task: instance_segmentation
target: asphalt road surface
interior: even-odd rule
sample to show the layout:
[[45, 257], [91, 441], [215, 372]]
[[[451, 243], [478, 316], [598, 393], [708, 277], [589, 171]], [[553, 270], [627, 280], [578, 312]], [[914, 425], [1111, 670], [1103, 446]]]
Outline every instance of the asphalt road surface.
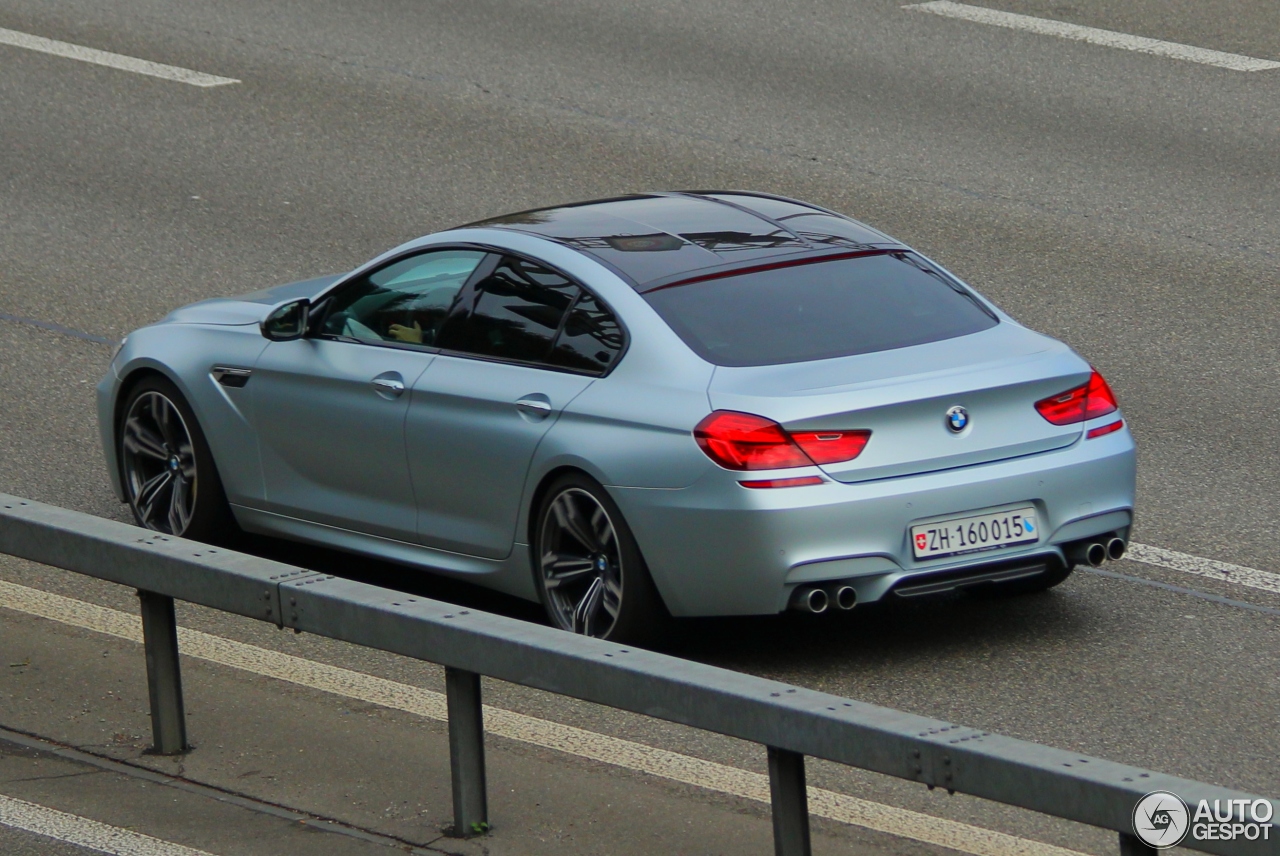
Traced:
[[[506, 211], [647, 189], [743, 187], [805, 198], [864, 219], [930, 254], [1030, 326], [1066, 340], [1110, 379], [1140, 445], [1137, 542], [1280, 575], [1280, 441], [1280, 70], [1242, 72], [933, 15], [884, 0], [798, 3], [571, 0], [544, 3], [426, 0], [251, 0], [177, 5], [157, 0], [0, 0], [0, 28], [239, 80], [208, 89], [0, 43], [0, 490], [125, 520], [105, 481], [91, 396], [119, 337], [185, 303], [348, 268], [412, 236]], [[142, 755], [147, 725], [137, 644], [13, 607], [0, 611], [0, 727], [84, 750], [54, 790], [25, 785], [36, 748], [0, 740], [0, 794], [215, 853], [380, 852], [394, 841], [459, 852], [770, 852], [767, 815], [752, 799], [681, 784], [506, 737], [491, 740], [499, 782], [493, 834], [480, 845], [440, 838], [449, 810], [441, 725], [410, 711], [194, 659], [188, 663], [194, 753], [177, 762]], [[1001, 603], [961, 597], [857, 609], [846, 617], [689, 621], [669, 652], [847, 696], [1250, 791], [1280, 796], [1280, 594], [1128, 560], [1107, 566], [1120, 577], [1081, 572], [1051, 593]], [[1274, 2], [982, 0], [987, 7], [1268, 60], [1280, 60], [1280, 15]], [[1112, 852], [1109, 835], [816, 763], [811, 785], [1083, 852]], [[758, 773], [760, 748], [507, 686], [488, 687], [490, 705]], [[186, 608], [183, 625], [242, 643], [429, 689], [442, 684], [435, 669]], [[535, 620], [535, 608], [479, 590], [291, 545], [255, 543], [265, 553]], [[19, 561], [0, 560], [0, 581], [133, 612], [132, 593]], [[113, 757], [245, 800], [238, 821], [209, 792], [181, 791], [183, 825], [143, 781], [92, 766], [93, 757]], [[819, 818], [817, 852], [933, 853], [936, 845]], [[79, 846], [0, 824], [2, 851], [80, 853]], [[345, 823], [341, 833], [269, 812], [278, 810]], [[119, 808], [137, 790], [135, 818]]]

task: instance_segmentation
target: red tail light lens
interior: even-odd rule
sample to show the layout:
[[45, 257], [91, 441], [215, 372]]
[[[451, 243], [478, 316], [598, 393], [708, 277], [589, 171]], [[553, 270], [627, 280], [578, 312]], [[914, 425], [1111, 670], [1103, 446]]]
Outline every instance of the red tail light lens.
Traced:
[[1086, 435], [1086, 439], [1091, 439], [1109, 434], [1119, 430], [1124, 426], [1123, 420], [1117, 420], [1112, 423], [1089, 430]]
[[1083, 420], [1084, 407], [1088, 388], [1088, 383], [1054, 396], [1036, 402], [1035, 406], [1037, 410], [1046, 420], [1055, 425], [1065, 425], [1079, 422]]
[[851, 431], [809, 432], [790, 435], [776, 422], [756, 415], [731, 411], [715, 411], [701, 421], [694, 430], [695, 439], [703, 450], [713, 461], [730, 470], [762, 470], [809, 466], [851, 460], [861, 453], [870, 436], [871, 431]]
[[1035, 406], [1037, 410], [1046, 420], [1055, 425], [1067, 425], [1089, 420], [1114, 412], [1118, 409], [1115, 396], [1103, 377], [1095, 369], [1087, 383], [1054, 396], [1036, 402]]
[[824, 483], [824, 478], [817, 476], [802, 477], [777, 479], [753, 480], [746, 480], [738, 482], [744, 487], [755, 489], [767, 489], [818, 485]]
[[791, 437], [812, 460], [819, 465], [843, 462], [855, 459], [865, 447], [871, 435], [870, 430], [857, 430], [841, 432], [817, 432], [791, 433]]
[[723, 467], [733, 470], [763, 470], [807, 466], [812, 466], [813, 462], [791, 439], [779, 425], [771, 420], [755, 415], [730, 411], [715, 411], [700, 422], [693, 432], [697, 442], [706, 454]]

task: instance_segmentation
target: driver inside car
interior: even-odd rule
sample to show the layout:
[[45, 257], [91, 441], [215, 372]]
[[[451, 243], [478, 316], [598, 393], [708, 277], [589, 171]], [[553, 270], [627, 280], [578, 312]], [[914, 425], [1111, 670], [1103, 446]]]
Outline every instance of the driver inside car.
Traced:
[[445, 249], [416, 254], [375, 272], [340, 295], [324, 321], [326, 332], [367, 343], [392, 342], [419, 345], [430, 345], [462, 287], [487, 253], [483, 251]]
[[420, 323], [416, 319], [411, 327], [396, 323], [389, 325], [388, 330], [388, 338], [397, 341], [418, 344], [423, 344], [423, 330]]

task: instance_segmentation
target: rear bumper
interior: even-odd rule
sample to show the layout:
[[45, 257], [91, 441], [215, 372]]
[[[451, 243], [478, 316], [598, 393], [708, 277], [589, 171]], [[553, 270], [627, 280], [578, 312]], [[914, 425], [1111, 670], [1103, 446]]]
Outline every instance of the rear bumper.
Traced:
[[[814, 486], [758, 490], [739, 486], [741, 475], [716, 468], [689, 487], [677, 490], [610, 488], [637, 539], [653, 577], [672, 614], [682, 616], [769, 614], [785, 610], [797, 585], [847, 580], [863, 603], [947, 576], [1026, 565], [1064, 562], [1061, 545], [1112, 531], [1127, 539], [1132, 520], [1135, 489], [1135, 447], [1127, 427], [1112, 434], [1078, 442], [1064, 449], [994, 463], [920, 475], [853, 484], [828, 481]], [[998, 509], [1034, 503], [1043, 535], [1037, 543], [981, 553], [924, 561], [914, 560], [907, 535], [910, 524], [941, 516]], [[805, 475], [808, 470], [789, 470], [785, 475]]]

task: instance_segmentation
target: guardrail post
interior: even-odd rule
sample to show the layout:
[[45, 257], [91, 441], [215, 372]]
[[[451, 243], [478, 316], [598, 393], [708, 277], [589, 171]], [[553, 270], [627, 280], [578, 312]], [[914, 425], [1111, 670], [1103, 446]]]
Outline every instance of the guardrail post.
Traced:
[[446, 666], [446, 689], [454, 818], [454, 836], [467, 837], [488, 831], [487, 808], [487, 795], [480, 676], [475, 673]]
[[163, 755], [178, 754], [187, 751], [188, 747], [173, 598], [140, 590], [137, 593], [140, 600], [153, 738], [152, 752]]
[[1120, 852], [1121, 856], [1155, 856], [1160, 851], [1140, 840], [1136, 835], [1120, 832], [1119, 837]]
[[811, 852], [809, 818], [803, 754], [792, 751], [768, 746], [768, 765], [770, 782], [772, 814], [776, 856], [810, 856]]

